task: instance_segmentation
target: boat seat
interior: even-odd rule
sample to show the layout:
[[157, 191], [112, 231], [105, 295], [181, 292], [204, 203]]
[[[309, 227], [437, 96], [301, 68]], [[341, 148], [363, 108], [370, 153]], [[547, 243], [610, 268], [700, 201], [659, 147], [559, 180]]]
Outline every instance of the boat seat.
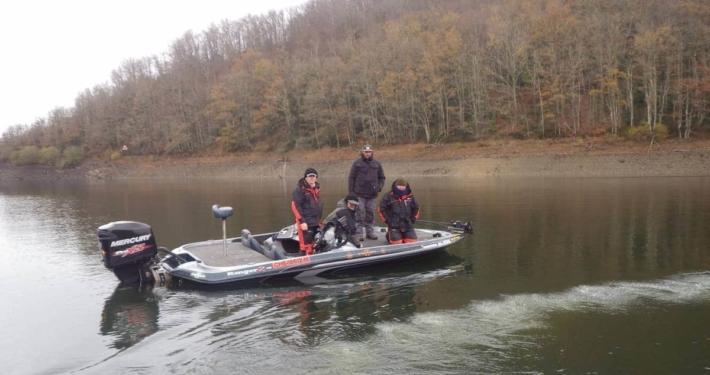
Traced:
[[212, 206], [212, 210], [214, 217], [220, 219], [225, 220], [229, 217], [233, 215], [233, 209], [234, 208], [226, 206], [224, 207], [220, 207], [216, 204]]

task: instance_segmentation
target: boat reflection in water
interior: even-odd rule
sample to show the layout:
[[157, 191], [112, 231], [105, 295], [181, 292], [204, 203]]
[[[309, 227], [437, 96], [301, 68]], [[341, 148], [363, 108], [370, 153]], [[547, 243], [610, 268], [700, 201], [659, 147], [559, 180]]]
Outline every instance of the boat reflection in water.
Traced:
[[370, 268], [366, 270], [347, 270], [328, 275], [330, 284], [325, 283], [321, 280], [314, 280], [314, 287], [308, 288], [275, 290], [269, 297], [276, 303], [298, 313], [298, 328], [303, 336], [296, 340], [304, 340], [303, 344], [313, 345], [323, 340], [339, 339], [344, 340], [358, 340], [367, 335], [375, 332], [377, 323], [384, 321], [404, 320], [413, 315], [420, 308], [424, 298], [419, 293], [419, 287], [429, 282], [470, 271], [470, 266], [464, 266], [461, 259], [445, 252], [440, 252], [397, 265], [382, 265], [377, 269]]
[[123, 287], [117, 287], [109, 298], [105, 302], [101, 317], [100, 330], [102, 335], [115, 337], [111, 346], [120, 350], [129, 347], [158, 331], [159, 306], [158, 301], [151, 288]]

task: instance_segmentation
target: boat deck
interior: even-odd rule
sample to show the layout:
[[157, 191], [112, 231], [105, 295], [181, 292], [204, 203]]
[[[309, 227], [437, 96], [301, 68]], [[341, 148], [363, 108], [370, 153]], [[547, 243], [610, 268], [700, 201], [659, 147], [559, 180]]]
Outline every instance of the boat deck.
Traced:
[[[252, 264], [272, 261], [272, 259], [243, 245], [238, 239], [236, 242], [227, 241], [226, 253], [224, 247], [222, 240], [214, 240], [209, 242], [182, 246], [183, 248], [202, 260], [203, 264], [210, 266], [221, 267], [226, 267], [240, 265]], [[364, 247], [371, 247], [387, 245], [385, 234], [378, 227], [376, 230], [377, 240], [364, 240]], [[417, 235], [419, 240], [428, 240], [433, 238], [434, 231], [417, 229]]]
[[227, 242], [227, 246], [226, 253], [221, 240], [217, 240], [207, 244], [200, 244], [200, 246], [194, 246], [186, 245], [183, 248], [193, 254], [198, 258], [202, 260], [205, 265], [219, 267], [223, 267], [272, 261], [270, 258], [241, 244], [241, 242]]

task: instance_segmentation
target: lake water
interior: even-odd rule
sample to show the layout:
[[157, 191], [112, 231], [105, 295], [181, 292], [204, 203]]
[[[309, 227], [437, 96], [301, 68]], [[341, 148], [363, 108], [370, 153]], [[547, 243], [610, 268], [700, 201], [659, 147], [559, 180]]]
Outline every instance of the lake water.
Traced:
[[[0, 185], [0, 232], [3, 266], [0, 275], [0, 361], [6, 374], [288, 373], [330, 374], [607, 373], [710, 374], [710, 178], [586, 179], [478, 179], [419, 178], [411, 181], [425, 217], [430, 220], [468, 219], [474, 223], [476, 233], [443, 252], [369, 270], [345, 272], [320, 285], [289, 285], [213, 292], [184, 289], [120, 289], [114, 275], [103, 267], [95, 234], [97, 226], [116, 220], [136, 220], [151, 224], [160, 245], [172, 248], [187, 242], [221, 237], [221, 223], [210, 216], [212, 203], [235, 206], [235, 214], [228, 222], [228, 233], [235, 236], [245, 227], [256, 233], [276, 230], [290, 222], [290, 193], [295, 182], [275, 180], [209, 181], [134, 181], [79, 185], [36, 186], [30, 185]], [[346, 192], [344, 180], [321, 180], [327, 210]]]

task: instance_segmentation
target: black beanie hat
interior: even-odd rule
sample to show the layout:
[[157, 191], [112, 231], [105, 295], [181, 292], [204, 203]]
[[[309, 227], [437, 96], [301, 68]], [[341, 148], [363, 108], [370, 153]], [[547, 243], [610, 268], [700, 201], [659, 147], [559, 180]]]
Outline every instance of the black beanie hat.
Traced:
[[318, 172], [314, 168], [310, 167], [306, 169], [304, 173], [304, 177], [305, 177], [309, 174], [316, 174], [314, 175], [318, 176]]
[[359, 200], [358, 197], [353, 194], [348, 194], [344, 199], [345, 203], [351, 202], [351, 203], [355, 204], [359, 204]]

